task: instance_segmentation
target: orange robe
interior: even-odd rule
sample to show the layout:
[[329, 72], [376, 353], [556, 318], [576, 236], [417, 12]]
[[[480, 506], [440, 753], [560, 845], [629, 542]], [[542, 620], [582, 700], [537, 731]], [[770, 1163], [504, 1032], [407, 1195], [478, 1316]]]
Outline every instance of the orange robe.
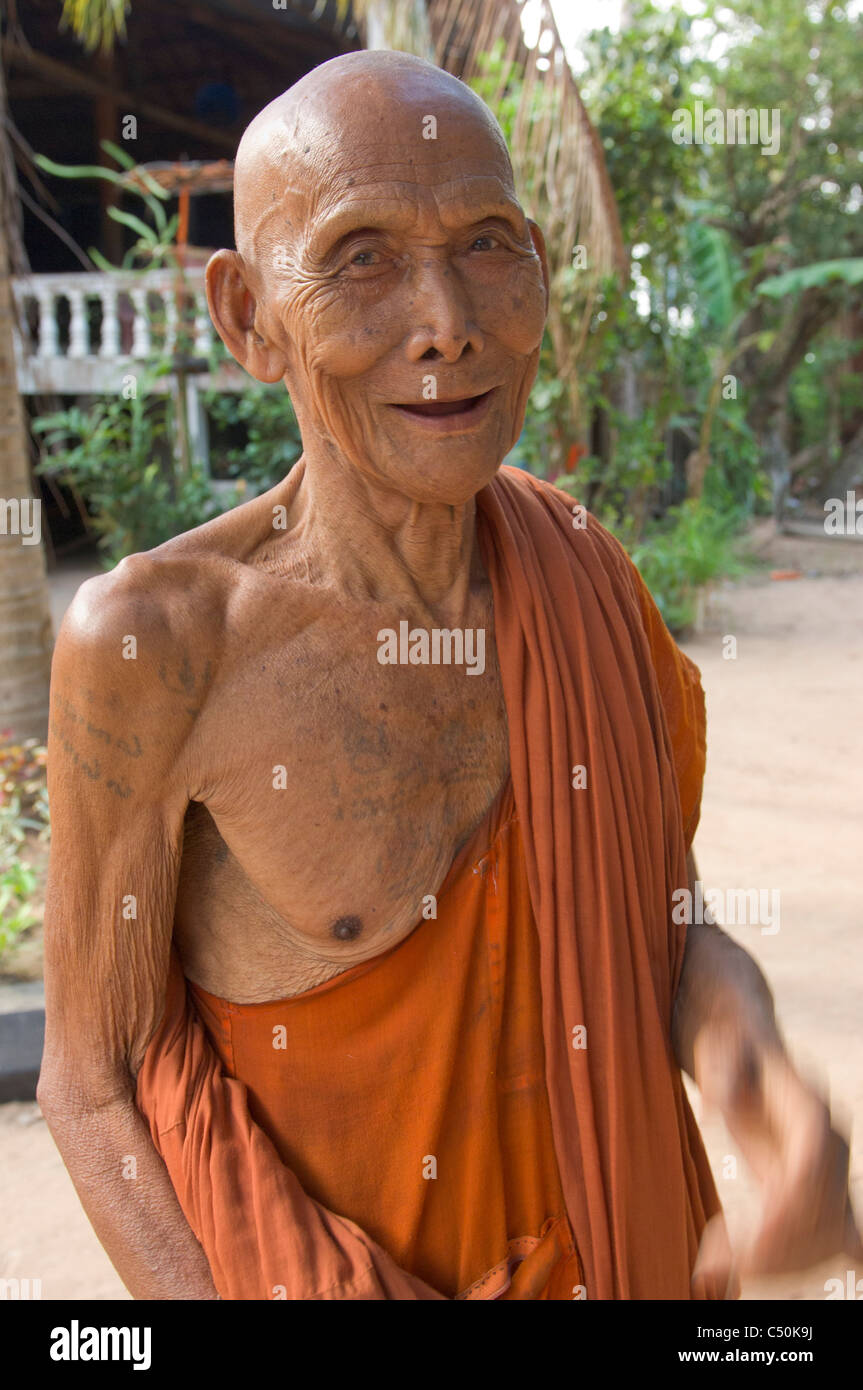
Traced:
[[538, 949], [510, 780], [456, 860], [437, 895], [437, 916], [420, 922], [409, 937], [379, 957], [293, 999], [245, 1006], [224, 1001], [193, 985], [190, 993], [226, 1074], [243, 1078], [251, 1111], [307, 1193], [330, 1210], [350, 1217], [409, 1270], [451, 1298], [572, 1298], [581, 1276], [559, 1184], [544, 1073]]
[[686, 930], [671, 922], [672, 892], [686, 883], [685, 853], [697, 823], [705, 750], [703, 697], [697, 671], [676, 648], [625, 552], [591, 517], [586, 530], [573, 526], [571, 498], [517, 470], [504, 467], [478, 498], [478, 536], [494, 596], [496, 638], [510, 731], [511, 783], [452, 867], [439, 894], [439, 912], [389, 953], [293, 1000], [240, 1007], [188, 987], [174, 959], [165, 1016], [139, 1074], [137, 1099], [223, 1298], [572, 1298], [581, 1287], [593, 1298], [690, 1298], [690, 1274], [704, 1222], [718, 1210], [717, 1194], [671, 1050], [670, 1025]]

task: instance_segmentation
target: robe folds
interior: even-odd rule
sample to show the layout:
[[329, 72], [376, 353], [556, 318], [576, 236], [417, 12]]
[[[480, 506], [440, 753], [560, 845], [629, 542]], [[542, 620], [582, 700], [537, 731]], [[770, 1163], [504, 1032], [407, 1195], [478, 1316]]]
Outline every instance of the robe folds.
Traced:
[[[673, 892], [687, 886], [686, 853], [697, 825], [705, 760], [704, 700], [697, 669], [674, 645], [639, 575], [621, 546], [592, 518], [576, 526], [572, 498], [526, 473], [504, 466], [477, 497], [477, 536], [494, 601], [495, 636], [509, 728], [511, 791], [532, 918], [550, 1140], [583, 1288], [590, 1299], [690, 1299], [691, 1275], [703, 1227], [720, 1209], [710, 1169], [672, 1051], [671, 1023], [687, 928], [672, 922]], [[137, 1080], [138, 1104], [223, 1298], [317, 1298], [322, 1299], [434, 1299], [448, 1296], [406, 1269], [361, 1226], [311, 1197], [252, 1113], [244, 1082], [224, 1067], [174, 955], [163, 1022], [151, 1041]], [[567, 1259], [565, 1241], [554, 1258]]]

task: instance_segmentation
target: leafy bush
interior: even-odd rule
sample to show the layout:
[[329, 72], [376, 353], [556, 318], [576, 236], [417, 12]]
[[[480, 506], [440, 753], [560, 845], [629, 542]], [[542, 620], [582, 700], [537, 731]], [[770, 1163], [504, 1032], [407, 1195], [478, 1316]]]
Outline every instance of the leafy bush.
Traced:
[[[200, 460], [187, 457], [187, 433], [177, 415], [174, 392], [155, 390], [160, 379], [177, 371], [179, 359], [194, 353], [194, 327], [192, 298], [184, 296], [176, 325], [175, 359], [159, 354], [133, 370], [122, 393], [97, 397], [86, 410], [76, 406], [33, 421], [34, 433], [44, 436], [43, 456], [35, 471], [54, 474], [77, 488], [88, 504], [109, 569], [127, 555], [152, 548], [211, 519], [241, 499], [243, 487], [232, 496], [217, 498]], [[176, 244], [178, 216], [168, 217], [164, 205], [170, 196], [128, 152], [109, 141], [101, 141], [102, 149], [120, 166], [62, 166], [38, 154], [35, 162], [49, 175], [75, 180], [98, 178], [139, 199], [150, 216], [151, 224], [121, 208], [110, 206], [107, 215], [137, 235], [122, 262], [123, 268], [181, 267]], [[151, 326], [159, 340], [166, 330], [164, 305], [153, 316]], [[93, 247], [89, 255], [101, 271], [116, 269]], [[134, 168], [141, 186], [127, 188], [126, 175]], [[182, 460], [175, 458], [174, 441], [181, 442]]]
[[[614, 511], [599, 512], [597, 519], [618, 537], [640, 571], [669, 629], [679, 634], [691, 627], [696, 620], [699, 591], [720, 577], [732, 577], [743, 572], [744, 567], [735, 550], [734, 536], [742, 524], [739, 512], [718, 512], [703, 500], [690, 499], [669, 509], [660, 520], [649, 520], [644, 530], [635, 516], [621, 517]], [[557, 478], [555, 485], [579, 499], [581, 476], [568, 475]]]
[[27, 900], [35, 888], [35, 876], [32, 870], [16, 857], [0, 873], [0, 957], [10, 948], [24, 932], [37, 923], [37, 919], [27, 905]]
[[0, 731], [0, 866], [7, 848], [16, 848], [22, 844], [28, 830], [37, 831], [41, 838], [47, 838], [49, 823], [48, 799], [45, 770], [47, 754], [46, 747], [33, 738], [19, 743], [11, 740], [11, 730]]
[[216, 516], [239, 500], [239, 496], [217, 499], [201, 466], [194, 462], [185, 470], [178, 467], [172, 455], [173, 408], [170, 396], [150, 389], [161, 368], [140, 373], [133, 394], [98, 397], [86, 411], [76, 406], [33, 421], [33, 430], [45, 438], [45, 451], [36, 472], [55, 473], [78, 488], [93, 512], [93, 525], [99, 533], [99, 544], [107, 552], [109, 569], [126, 555], [153, 547]]
[[[46, 749], [34, 739], [22, 743], [0, 742], [0, 956], [9, 948], [21, 934], [38, 921], [26, 903], [36, 887], [35, 873], [19, 856], [29, 831], [36, 833], [41, 840], [47, 839], [50, 832], [45, 771]], [[3, 731], [0, 738], [9, 739], [9, 731]]]
[[668, 510], [662, 521], [649, 526], [643, 540], [629, 548], [631, 557], [641, 573], [671, 632], [680, 633], [691, 627], [696, 617], [698, 591], [720, 577], [738, 574], [743, 568], [733, 549], [732, 538], [739, 523], [739, 517], [732, 513], [719, 514], [704, 503], [690, 500]]
[[705, 477], [703, 500], [708, 509], [734, 517], [740, 526], [746, 519], [758, 514], [767, 515], [771, 509], [772, 488], [770, 480], [763, 470], [758, 442], [747, 420], [745, 405], [742, 400], [723, 400], [714, 422], [711, 444], [711, 462]]
[[256, 383], [241, 393], [206, 393], [205, 402], [210, 419], [221, 431], [240, 431], [246, 437], [243, 446], [229, 447], [224, 452], [224, 470], [230, 478], [242, 478], [251, 493], [264, 492], [285, 477], [302, 452], [300, 431], [288, 392], [281, 383], [271, 386]]

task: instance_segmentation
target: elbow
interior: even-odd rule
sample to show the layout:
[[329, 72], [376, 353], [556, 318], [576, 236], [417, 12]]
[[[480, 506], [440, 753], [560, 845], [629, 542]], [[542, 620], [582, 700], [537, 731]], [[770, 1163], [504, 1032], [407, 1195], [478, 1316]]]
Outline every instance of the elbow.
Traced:
[[63, 1086], [57, 1069], [43, 1056], [36, 1087], [36, 1100], [42, 1113], [46, 1119], [59, 1108], [59, 1103], [63, 1093]]
[[99, 1070], [95, 1073], [84, 1068], [43, 1059], [36, 1090], [36, 1099], [42, 1113], [52, 1131], [103, 1110], [116, 1106], [134, 1104], [134, 1082], [126, 1069]]
[[52, 1130], [64, 1115], [68, 1117], [74, 1114], [76, 1108], [71, 1087], [61, 1073], [43, 1061], [36, 1088], [36, 1100], [43, 1116]]

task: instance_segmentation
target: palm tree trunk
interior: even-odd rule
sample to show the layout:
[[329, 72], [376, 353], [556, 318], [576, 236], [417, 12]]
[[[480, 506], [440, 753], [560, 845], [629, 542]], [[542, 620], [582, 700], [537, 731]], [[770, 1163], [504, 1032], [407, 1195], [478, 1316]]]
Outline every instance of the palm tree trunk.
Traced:
[[[16, 235], [20, 217], [14, 166], [5, 126], [6, 100], [3, 72], [0, 64], [0, 735], [9, 728], [16, 738], [36, 737], [43, 741], [47, 733], [49, 677], [53, 640], [49, 593], [41, 528], [34, 530], [31, 525], [41, 510], [41, 502], [34, 503], [29, 456], [29, 439], [17, 384], [14, 339], [15, 312], [9, 268], [10, 253], [21, 245]], [[26, 502], [31, 526], [22, 526], [21, 502]]]

